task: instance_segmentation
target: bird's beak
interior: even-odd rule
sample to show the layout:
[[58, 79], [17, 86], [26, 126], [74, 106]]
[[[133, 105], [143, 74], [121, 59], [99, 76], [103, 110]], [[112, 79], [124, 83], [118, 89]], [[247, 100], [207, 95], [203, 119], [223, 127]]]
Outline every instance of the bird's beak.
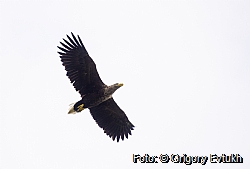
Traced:
[[118, 86], [121, 86], [119, 87], [123, 86], [123, 83], [119, 83]]

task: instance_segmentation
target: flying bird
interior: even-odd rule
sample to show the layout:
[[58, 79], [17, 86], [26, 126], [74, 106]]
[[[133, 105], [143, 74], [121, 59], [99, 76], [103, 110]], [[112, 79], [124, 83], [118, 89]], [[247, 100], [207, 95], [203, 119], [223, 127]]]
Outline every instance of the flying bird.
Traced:
[[108, 86], [104, 84], [99, 75], [97, 71], [95, 63], [89, 55], [82, 42], [79, 36], [75, 37], [72, 32], [72, 38], [66, 34], [68, 40], [63, 39], [64, 42], [59, 42], [63, 47], [57, 46], [61, 51], [59, 52], [62, 64], [67, 72], [66, 76], [67, 75], [74, 87], [76, 91], [80, 93], [82, 99], [75, 103], [71, 104], [68, 114], [73, 114], [78, 113], [85, 109], [89, 109], [92, 116], [100, 128], [102, 128], [107, 135], [114, 140], [116, 139], [118, 143], [120, 138], [124, 141], [124, 137], [128, 138], [128, 134], [132, 135], [131, 134], [131, 130], [133, 130], [134, 126], [128, 119], [124, 112], [117, 104], [113, 99], [112, 94], [119, 88], [124, 85], [121, 83], [116, 83], [112, 85]]

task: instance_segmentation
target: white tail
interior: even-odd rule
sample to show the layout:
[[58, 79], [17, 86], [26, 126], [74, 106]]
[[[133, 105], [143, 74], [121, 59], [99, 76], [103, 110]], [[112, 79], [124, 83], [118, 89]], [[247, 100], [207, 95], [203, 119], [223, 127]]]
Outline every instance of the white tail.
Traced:
[[69, 110], [68, 114], [74, 114], [78, 113], [74, 110], [74, 106], [76, 102], [75, 103], [71, 103], [69, 106]]

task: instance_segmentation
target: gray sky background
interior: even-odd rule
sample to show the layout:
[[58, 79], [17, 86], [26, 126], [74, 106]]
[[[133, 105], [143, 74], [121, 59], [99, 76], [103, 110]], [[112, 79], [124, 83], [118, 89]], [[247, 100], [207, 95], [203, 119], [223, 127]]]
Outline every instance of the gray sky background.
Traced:
[[[0, 73], [1, 77], [0, 100], [1, 109], [0, 120], [0, 168], [9, 169], [17, 168], [21, 169], [34, 168], [38, 169], [99, 168], [183, 168], [249, 168], [250, 152], [249, 144], [250, 80], [250, 1], [141, 1], [23, 1], [0, 1], [0, 52]], [[68, 78], [57, 53], [59, 42], [71, 32], [79, 34], [90, 55], [97, 64], [97, 68], [102, 79], [108, 85], [121, 81], [125, 85], [114, 94], [114, 98], [136, 127], [129, 139], [118, 143], [110, 140], [97, 125], [87, 109], [76, 115], [67, 115], [69, 104], [79, 100], [80, 96], [74, 89]], [[146, 155], [173, 154], [199, 156], [208, 156], [212, 154], [240, 154], [244, 159], [244, 164], [212, 164], [208, 161], [206, 165], [196, 164], [188, 166], [171, 162], [164, 164], [133, 164], [132, 159], [132, 154]]]

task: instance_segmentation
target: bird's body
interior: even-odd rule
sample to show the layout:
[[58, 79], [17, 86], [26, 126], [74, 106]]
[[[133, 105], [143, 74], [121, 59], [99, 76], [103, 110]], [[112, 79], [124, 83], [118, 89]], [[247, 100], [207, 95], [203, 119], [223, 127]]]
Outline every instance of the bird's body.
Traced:
[[115, 102], [112, 95], [115, 91], [123, 85], [122, 83], [117, 83], [113, 85], [109, 86], [105, 85], [102, 81], [97, 71], [96, 66], [94, 62], [87, 52], [79, 36], [78, 37], [78, 41], [72, 32], [73, 41], [67, 34], [69, 41], [63, 39], [65, 43], [60, 42], [63, 47], [57, 47], [64, 52], [59, 52], [61, 60], [64, 66], [68, 76], [75, 89], [81, 94], [82, 99], [70, 107], [69, 114], [74, 114], [81, 111], [86, 108], [89, 109], [92, 116], [99, 126], [104, 129], [104, 132], [114, 140], [116, 138], [118, 142], [120, 138], [123, 140], [125, 135], [127, 139], [129, 133], [131, 136], [131, 130], [133, 130], [134, 126], [128, 119], [124, 112], [123, 112]]
[[[91, 108], [97, 106], [103, 102], [111, 98], [112, 98], [112, 94], [120, 87], [124, 84], [120, 84], [116, 83], [116, 84], [109, 86], [105, 86], [105, 87], [98, 90], [94, 92], [90, 93], [87, 94], [83, 96], [81, 100], [75, 103], [73, 109], [70, 109], [71, 112], [75, 110], [77, 110], [80, 105], [83, 105], [83, 109], [87, 108]], [[76, 111], [79, 112], [81, 111]], [[71, 114], [70, 112], [69, 114]]]

